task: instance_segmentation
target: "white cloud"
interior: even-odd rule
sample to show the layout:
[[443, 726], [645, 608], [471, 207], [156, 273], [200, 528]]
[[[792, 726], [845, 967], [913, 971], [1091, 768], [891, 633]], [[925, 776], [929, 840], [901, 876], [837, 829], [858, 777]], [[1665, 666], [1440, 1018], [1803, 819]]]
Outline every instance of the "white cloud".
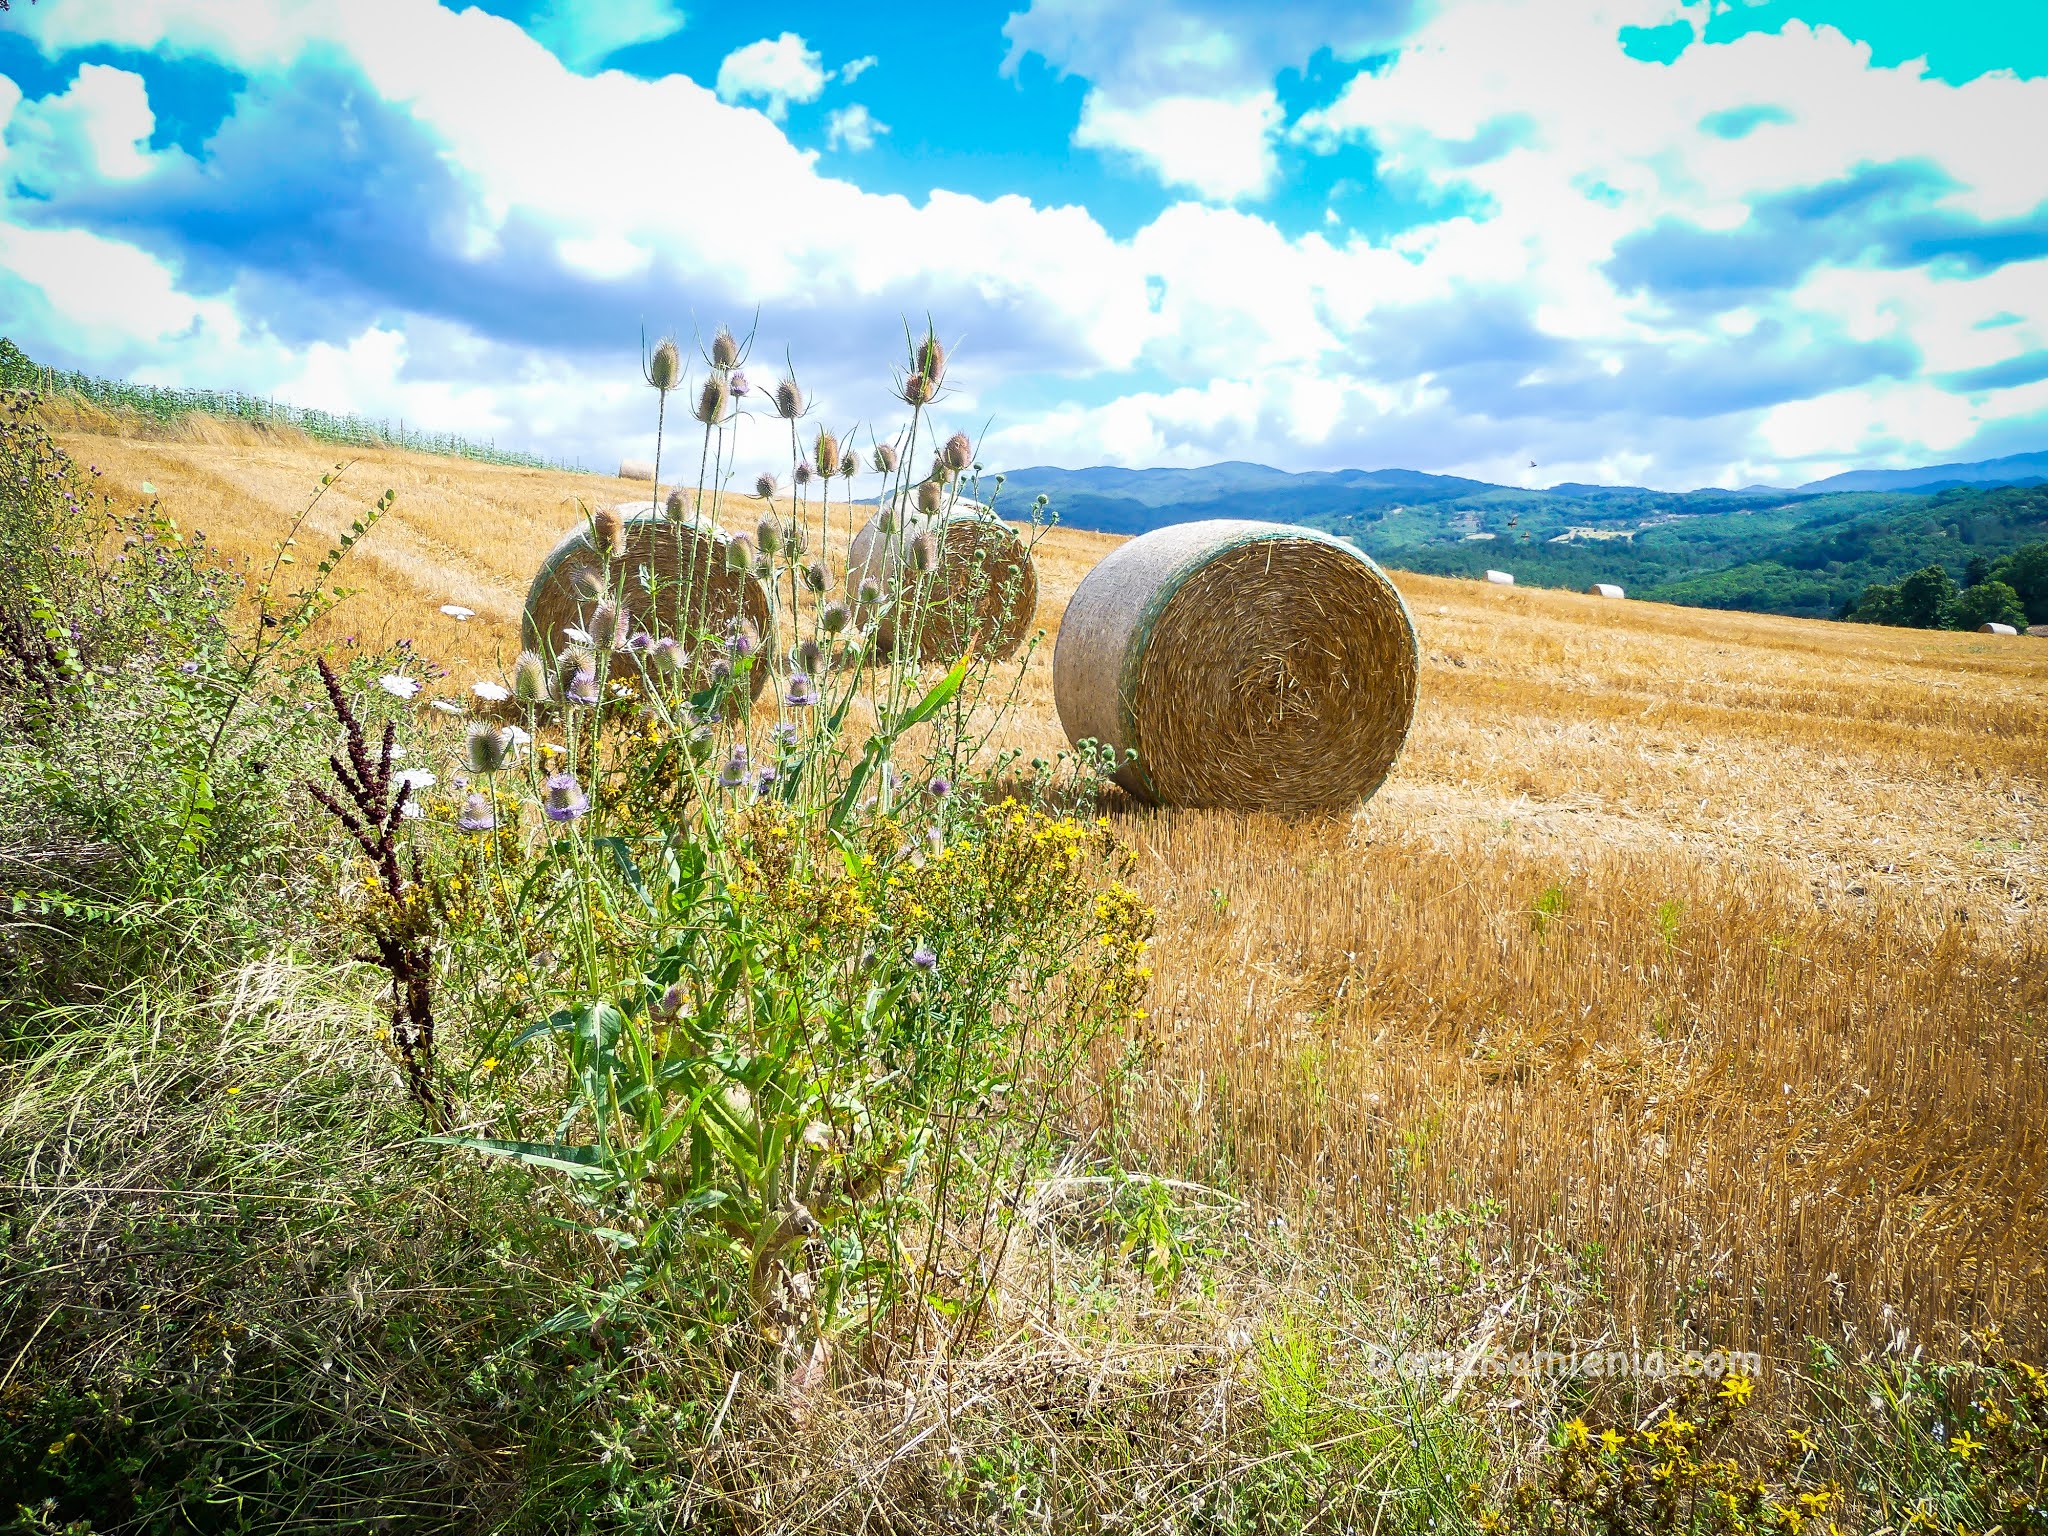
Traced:
[[1005, 68], [1014, 72], [1025, 55], [1039, 55], [1057, 70], [1091, 81], [1073, 141], [1076, 146], [1122, 152], [1166, 184], [1220, 202], [1265, 196], [1277, 171], [1272, 143], [1284, 119], [1272, 84], [1280, 68], [1305, 66], [1320, 49], [1355, 58], [1398, 35], [1408, 25], [1413, 0], [1301, 0], [1283, 7], [1240, 0], [1033, 0], [1026, 10], [1010, 15], [1004, 29], [1011, 45]]
[[873, 119], [866, 106], [857, 103], [833, 110], [827, 116], [827, 143], [829, 148], [858, 152], [872, 148], [878, 136], [889, 132], [888, 126]]
[[726, 102], [762, 99], [767, 116], [778, 123], [785, 119], [790, 102], [805, 103], [819, 98], [829, 77], [821, 66], [821, 58], [797, 33], [785, 32], [773, 39], [762, 39], [731, 52], [720, 64], [716, 82], [717, 95]]
[[1270, 142], [1283, 117], [1276, 95], [1269, 90], [1232, 98], [1176, 95], [1156, 97], [1136, 107], [1122, 109], [1093, 91], [1086, 99], [1073, 142], [1078, 146], [1124, 152], [1152, 171], [1165, 186], [1188, 188], [1206, 199], [1227, 201], [1264, 196], [1278, 169]]
[[157, 160], [147, 146], [157, 124], [141, 77], [131, 72], [100, 64], [86, 64], [63, 93], [21, 105], [13, 111], [7, 127], [13, 178], [23, 185], [46, 190], [75, 174], [117, 183], [137, 181], [153, 170]]
[[529, 23], [531, 34], [573, 70], [588, 72], [622, 49], [664, 39], [685, 28], [687, 16], [673, 0], [605, 0], [599, 5], [587, 0], [549, 0]]
[[[317, 276], [297, 292], [294, 329], [327, 323], [323, 341], [285, 349], [262, 321], [258, 295], [295, 281], [256, 253], [211, 251], [203, 271], [97, 211], [0, 202], [0, 326], [118, 370], [183, 382], [240, 385], [593, 457], [628, 453], [646, 430], [644, 400], [601, 326], [714, 324], [762, 308], [769, 359], [790, 339], [815, 393], [842, 419], [877, 417], [900, 315], [928, 311], [961, 340], [954, 410], [998, 418], [987, 462], [1201, 462], [1234, 455], [1297, 466], [1406, 465], [1513, 479], [1535, 458], [1548, 476], [1687, 484], [1777, 478], [1776, 463], [1912, 462], [2048, 413], [2043, 385], [1950, 389], [1928, 375], [1993, 367], [2048, 346], [2048, 262], [1899, 264], [1865, 247], [1831, 247], [1727, 295], [1611, 275], [1618, 255], [1670, 226], [1745, 238], [1781, 199], [1894, 162], [1926, 162], [1949, 179], [1908, 188], [1931, 219], [2019, 218], [2048, 196], [2045, 173], [2010, 147], [2048, 115], [2048, 82], [1993, 76], [1949, 87], [1910, 65], [1883, 71], [1837, 33], [1796, 24], [1653, 66], [1622, 54], [1617, 29], [1689, 13], [1669, 0], [1443, 0], [1399, 55], [1287, 130], [1272, 86], [1297, 22], [1291, 9], [1264, 39], [1248, 5], [1161, 10], [1038, 4], [1011, 22], [1012, 43], [1091, 79], [1081, 133], [1213, 203], [1253, 199], [1272, 185], [1275, 149], [1373, 155], [1385, 181], [1450, 211], [1375, 241], [1332, 227], [1292, 236], [1255, 212], [1183, 202], [1128, 238], [1112, 238], [1086, 209], [937, 191], [920, 204], [827, 176], [769, 118], [821, 93], [829, 76], [795, 33], [734, 53], [715, 93], [684, 77], [580, 76], [508, 21], [417, 0], [292, 0], [228, 9], [176, 0], [16, 9], [30, 37], [209, 57], [271, 82], [304, 57], [361, 72], [363, 109], [450, 179], [446, 198], [399, 232], [438, 281], [371, 266], [356, 309], [335, 308]], [[7, 179], [119, 205], [124, 190], [169, 186], [175, 150], [149, 157], [149, 103], [137, 77], [111, 68], [30, 103], [0, 77]], [[1759, 105], [1789, 109], [1731, 140], [1698, 130], [1701, 117]], [[853, 105], [830, 115], [826, 141], [851, 149], [883, 127]], [[715, 145], [677, 161], [650, 195], [646, 145]], [[1787, 230], [1853, 231], [1855, 218], [1818, 215]], [[1230, 10], [1208, 35], [1184, 21]], [[1162, 51], [1117, 61], [1141, 37]]]
[[854, 59], [841, 66], [838, 72], [838, 79], [845, 84], [851, 84], [880, 62], [876, 55], [866, 55]]

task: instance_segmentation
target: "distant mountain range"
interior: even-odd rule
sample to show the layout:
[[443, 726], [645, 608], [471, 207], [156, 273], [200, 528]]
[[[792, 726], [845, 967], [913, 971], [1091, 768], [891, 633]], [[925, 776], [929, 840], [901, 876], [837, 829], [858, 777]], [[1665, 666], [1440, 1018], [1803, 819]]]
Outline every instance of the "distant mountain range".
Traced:
[[1166, 469], [1028, 467], [1006, 473], [999, 506], [1013, 518], [1041, 493], [1061, 525], [1127, 535], [1200, 518], [1241, 517], [1306, 524], [1346, 536], [1389, 566], [1439, 574], [1478, 575], [1488, 568], [1509, 568], [1523, 584], [1583, 587], [1596, 581], [1624, 583], [1635, 596], [1692, 604], [1820, 616], [1836, 613], [1864, 587], [1939, 562], [1964, 579], [1972, 557], [1993, 558], [2022, 543], [2048, 538], [2048, 451], [1979, 462], [1894, 471], [1853, 471], [1790, 489], [1761, 486], [1680, 492], [1574, 483], [1529, 489], [1403, 469], [1290, 472], [1246, 462]]

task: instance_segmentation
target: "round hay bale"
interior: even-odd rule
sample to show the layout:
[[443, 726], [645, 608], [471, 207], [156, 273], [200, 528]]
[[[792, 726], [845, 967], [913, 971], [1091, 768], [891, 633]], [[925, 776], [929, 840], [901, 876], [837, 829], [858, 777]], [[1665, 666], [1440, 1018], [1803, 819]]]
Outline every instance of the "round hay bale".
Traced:
[[618, 478], [652, 482], [655, 477], [655, 466], [651, 461], [637, 460], [623, 460], [619, 466]]
[[1985, 623], [1979, 626], [1979, 632], [1987, 634], [2012, 636], [2018, 634], [2018, 629], [2012, 625], [1993, 621]]
[[[1013, 656], [1027, 637], [1036, 608], [1039, 581], [1031, 555], [1014, 529], [981, 504], [962, 499], [944, 513], [928, 516], [909, 509], [907, 498], [896, 501], [901, 527], [885, 534], [879, 511], [860, 529], [849, 545], [847, 587], [853, 592], [870, 579], [881, 589], [885, 610], [901, 599], [901, 607], [886, 613], [877, 626], [876, 641], [885, 653], [895, 648], [897, 627], [906, 626], [915, 632], [919, 661], [952, 663], [978, 640], [984, 652], [1000, 660]], [[939, 547], [936, 568], [922, 583], [907, 572], [913, 541], [929, 532]], [[858, 618], [868, 618], [864, 605], [856, 604]]]
[[1083, 579], [1066, 609], [1054, 658], [1055, 701], [1067, 736], [1140, 754], [1115, 777], [1133, 795], [1155, 804], [1286, 810], [1338, 809], [1369, 798], [1387, 778], [1409, 731], [1417, 696], [1419, 653], [1412, 618], [1398, 590], [1375, 563], [1352, 545], [1313, 529], [1252, 521], [1214, 519], [1162, 528], [1118, 547]]
[[[611, 561], [608, 590], [619, 591], [623, 580], [624, 606], [649, 632], [689, 642], [682, 629], [722, 631], [733, 619], [744, 618], [759, 637], [771, 632], [771, 607], [763, 586], [752, 574], [728, 569], [725, 551], [732, 537], [705, 524], [672, 520], [643, 511], [622, 521], [624, 552]], [[566, 648], [565, 628], [584, 626], [595, 603], [577, 598], [571, 575], [581, 566], [603, 572], [606, 564], [587, 524], [571, 531], [545, 556], [527, 595], [521, 629], [525, 646], [549, 656]], [[752, 691], [757, 697], [767, 680], [767, 668], [757, 665], [752, 671]]]
[[1625, 591], [1621, 586], [1609, 583], [1595, 582], [1588, 590], [1590, 595], [1611, 599], [1625, 599]]
[[1511, 586], [1515, 584], [1515, 577], [1510, 573], [1489, 568], [1485, 573], [1485, 580], [1492, 584]]

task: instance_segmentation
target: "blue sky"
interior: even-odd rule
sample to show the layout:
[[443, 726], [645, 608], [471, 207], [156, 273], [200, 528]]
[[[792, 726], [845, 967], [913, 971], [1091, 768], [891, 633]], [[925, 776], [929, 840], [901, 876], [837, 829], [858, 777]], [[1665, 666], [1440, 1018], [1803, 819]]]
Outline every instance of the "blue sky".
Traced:
[[[957, 347], [947, 414], [979, 436], [988, 464], [1188, 464], [1243, 457], [1292, 468], [1409, 467], [1524, 483], [1571, 479], [1677, 486], [1802, 481], [1846, 467], [1975, 458], [2048, 447], [2048, 5], [2018, 0], [1936, 8], [1890, 0], [1031, 0], [1017, 5], [704, 7], [692, 0], [42, 0], [0, 16], [0, 328], [41, 359], [147, 381], [238, 387], [603, 462], [645, 451], [653, 417], [636, 365], [642, 335], [759, 325], [752, 373], [794, 363], [829, 423], [882, 421], [905, 318], [930, 315]], [[764, 428], [742, 454], [774, 468], [779, 439]]]

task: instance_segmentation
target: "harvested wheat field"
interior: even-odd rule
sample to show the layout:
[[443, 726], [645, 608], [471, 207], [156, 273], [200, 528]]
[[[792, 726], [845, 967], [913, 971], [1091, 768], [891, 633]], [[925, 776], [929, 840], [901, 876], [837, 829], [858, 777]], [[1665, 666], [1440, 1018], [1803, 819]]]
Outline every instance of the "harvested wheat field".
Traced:
[[[1110, 806], [1159, 918], [1146, 1086], [1116, 1109], [1133, 1162], [1192, 1180], [1229, 1180], [1325, 1232], [1370, 1235], [1384, 1218], [1451, 1212], [1623, 1337], [1689, 1336], [1792, 1356], [1809, 1334], [1874, 1347], [1994, 1320], [2013, 1338], [2048, 1339], [2048, 705], [2048, 644], [1759, 617], [1394, 574], [1419, 628], [1423, 667], [1415, 728], [1390, 780], [1362, 812], [1296, 821]], [[649, 494], [643, 483], [371, 452], [340, 477], [300, 541], [308, 560], [389, 486], [398, 507], [351, 558], [343, 580], [361, 589], [317, 638], [382, 646], [406, 637], [450, 672], [451, 694], [511, 660], [527, 580], [576, 512]], [[175, 517], [237, 553], [266, 552], [337, 455], [317, 444], [224, 432], [212, 443], [73, 434], [66, 446], [125, 496], [151, 485]], [[1050, 646], [1076, 582], [1117, 540], [1055, 530], [1038, 546], [1040, 641], [1023, 657], [1021, 749], [1048, 756], [1064, 746], [1052, 705]], [[735, 497], [728, 522], [751, 521], [758, 503]]]

